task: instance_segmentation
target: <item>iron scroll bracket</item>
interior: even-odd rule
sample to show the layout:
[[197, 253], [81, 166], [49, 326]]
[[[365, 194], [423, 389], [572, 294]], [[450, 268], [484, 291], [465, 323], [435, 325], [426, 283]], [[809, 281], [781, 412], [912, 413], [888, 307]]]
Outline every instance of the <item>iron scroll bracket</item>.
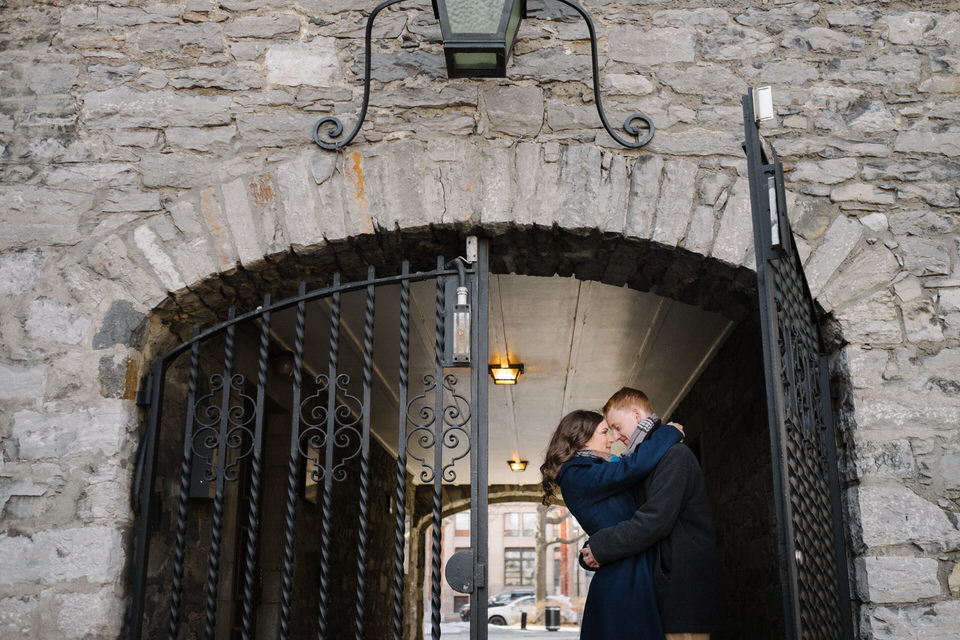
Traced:
[[[592, 20], [586, 10], [575, 0], [555, 0], [573, 9], [582, 17], [587, 26], [591, 45], [592, 81], [594, 100], [600, 120], [605, 130], [617, 143], [626, 148], [635, 149], [643, 147], [653, 139], [655, 128], [651, 118], [640, 112], [631, 113], [623, 122], [623, 128], [629, 135], [637, 137], [636, 141], [627, 140], [615, 131], [610, 124], [603, 107], [600, 90], [600, 80], [596, 31]], [[352, 131], [344, 139], [337, 140], [344, 132], [343, 122], [336, 116], [330, 115], [320, 118], [313, 127], [313, 137], [315, 144], [328, 151], [336, 151], [350, 144], [359, 132], [365, 120], [369, 105], [371, 76], [372, 34], [374, 20], [381, 11], [404, 0], [386, 0], [375, 7], [368, 17], [365, 32], [364, 57], [364, 88], [360, 113]], [[641, 137], [642, 130], [638, 122], [644, 123], [647, 128], [646, 135]], [[320, 137], [322, 129], [325, 137]]]
[[371, 44], [373, 23], [379, 12], [404, 0], [387, 0], [377, 5], [371, 12], [368, 18], [365, 31], [364, 76], [364, 87], [362, 105], [357, 121], [352, 131], [343, 140], [327, 142], [321, 138], [320, 129], [326, 127], [326, 135], [333, 139], [339, 138], [343, 133], [344, 129], [341, 120], [335, 116], [326, 116], [318, 120], [313, 127], [313, 138], [316, 144], [325, 150], [336, 151], [351, 143], [359, 132], [365, 119], [369, 104], [371, 72], [371, 64], [372, 48]]
[[655, 127], [650, 117], [640, 112], [635, 112], [626, 118], [623, 126], [625, 131], [630, 135], [640, 137], [641, 130], [634, 122], [639, 120], [645, 123], [648, 129], [646, 135], [635, 142], [628, 141], [614, 131], [609, 122], [603, 109], [600, 91], [600, 82], [596, 31], [590, 16], [576, 0], [555, 0], [570, 7], [580, 14], [587, 26], [591, 45], [593, 84], [594, 98], [600, 120], [608, 134], [617, 142], [624, 147], [634, 149], [642, 147], [651, 141], [655, 132]]

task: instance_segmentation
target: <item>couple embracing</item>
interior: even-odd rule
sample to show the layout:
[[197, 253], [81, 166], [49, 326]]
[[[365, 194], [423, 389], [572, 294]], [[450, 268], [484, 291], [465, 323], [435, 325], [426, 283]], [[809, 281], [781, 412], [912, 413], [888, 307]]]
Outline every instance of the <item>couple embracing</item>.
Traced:
[[[590, 585], [581, 626], [581, 640], [706, 640], [717, 627], [719, 578], [716, 559], [714, 527], [700, 467], [693, 453], [682, 442], [682, 426], [660, 422], [643, 391], [624, 387], [609, 399], [600, 413], [581, 410], [570, 412], [561, 421], [553, 435], [541, 467], [545, 504], [550, 504], [558, 487], [567, 507], [590, 539], [581, 551], [581, 564], [597, 571]], [[620, 457], [610, 455], [611, 444], [618, 439], [627, 445]]]

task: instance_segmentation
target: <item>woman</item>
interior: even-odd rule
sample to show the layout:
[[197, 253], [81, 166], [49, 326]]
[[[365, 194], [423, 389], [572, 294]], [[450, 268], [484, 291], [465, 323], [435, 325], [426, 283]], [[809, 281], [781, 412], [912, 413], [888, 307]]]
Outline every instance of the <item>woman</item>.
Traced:
[[[682, 439], [682, 433], [670, 424], [659, 429], [631, 455], [621, 459], [610, 456], [610, 447], [615, 437], [600, 414], [577, 409], [562, 419], [552, 437], [541, 470], [545, 504], [549, 504], [558, 485], [567, 507], [588, 535], [631, 517], [636, 509], [634, 490], [638, 482], [650, 472], [668, 448]], [[649, 551], [600, 567], [591, 581], [581, 624], [581, 640], [663, 640], [664, 636], [657, 606], [652, 578], [654, 554]]]

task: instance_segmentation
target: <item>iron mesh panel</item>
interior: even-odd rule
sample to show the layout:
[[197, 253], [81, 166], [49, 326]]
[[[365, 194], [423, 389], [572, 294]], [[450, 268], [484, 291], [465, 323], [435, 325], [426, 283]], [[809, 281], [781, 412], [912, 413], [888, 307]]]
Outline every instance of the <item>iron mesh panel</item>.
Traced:
[[788, 542], [798, 608], [801, 638], [815, 640], [837, 638], [843, 623], [837, 599], [839, 587], [833, 538], [833, 525], [827, 439], [830, 435], [822, 411], [827, 390], [821, 388], [818, 329], [812, 303], [804, 286], [802, 271], [796, 254], [767, 262], [773, 291], [780, 385], [783, 398], [781, 424], [787, 479], [785, 487], [791, 532]]

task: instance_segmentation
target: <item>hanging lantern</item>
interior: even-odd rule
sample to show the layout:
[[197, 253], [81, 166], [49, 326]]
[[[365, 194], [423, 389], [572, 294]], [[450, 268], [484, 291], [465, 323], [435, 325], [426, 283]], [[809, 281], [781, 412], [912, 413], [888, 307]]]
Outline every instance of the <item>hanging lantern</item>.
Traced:
[[434, 0], [434, 11], [441, 25], [448, 74], [449, 78], [466, 77], [505, 77], [507, 65], [515, 42], [521, 19], [526, 17], [526, 0]]

